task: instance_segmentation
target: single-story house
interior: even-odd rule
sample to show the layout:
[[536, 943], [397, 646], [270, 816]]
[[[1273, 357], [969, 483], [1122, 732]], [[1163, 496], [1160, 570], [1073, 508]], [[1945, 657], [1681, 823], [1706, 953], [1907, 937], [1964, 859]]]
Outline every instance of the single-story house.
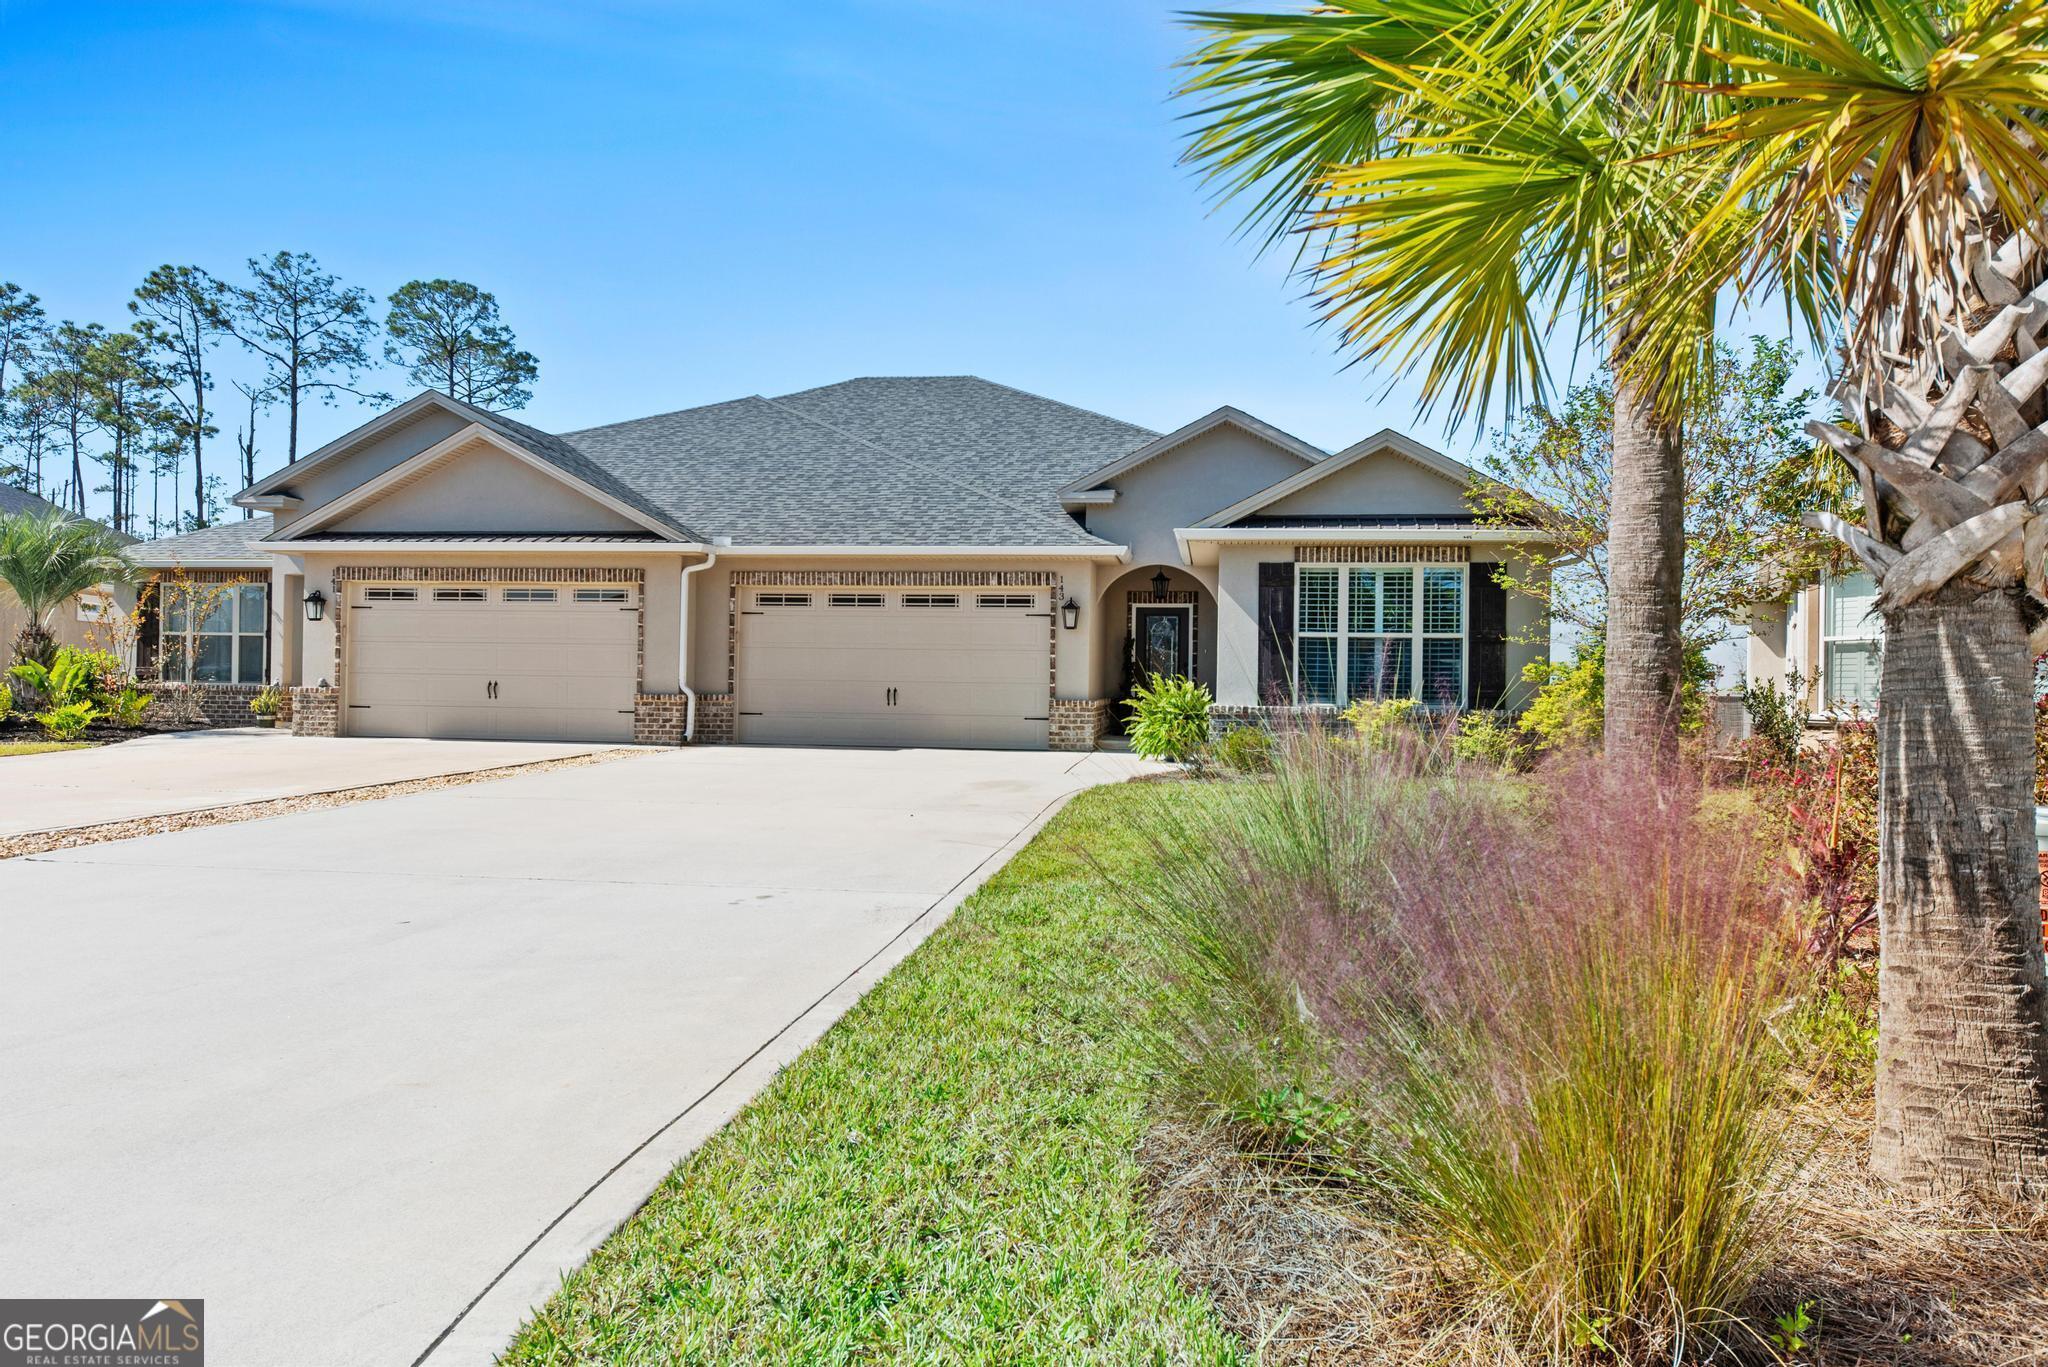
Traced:
[[1794, 591], [1785, 601], [1758, 605], [1748, 612], [1745, 681], [1754, 689], [1770, 684], [1795, 697], [1811, 718], [1826, 719], [1858, 711], [1869, 713], [1876, 705], [1883, 636], [1882, 618], [1875, 610], [1877, 586], [1868, 571], [1848, 568]]
[[302, 734], [1086, 749], [1120, 720], [1113, 705], [1149, 673], [1186, 674], [1212, 688], [1222, 718], [1278, 707], [1329, 707], [1362, 696], [1414, 696], [1435, 707], [1513, 707], [1524, 663], [1548, 657], [1540, 605], [1499, 585], [1491, 572], [1533, 533], [1478, 525], [1464, 501], [1472, 470], [1408, 437], [1386, 430], [1332, 455], [1230, 406], [1165, 434], [971, 376], [859, 378], [773, 398], [756, 396], [558, 435], [424, 391], [241, 492], [235, 502], [262, 515], [139, 546], [141, 563], [184, 579], [235, 586], [201, 613], [165, 614], [150, 653], [237, 702], [268, 680], [288, 689], [292, 729]]
[[[117, 609], [116, 595], [105, 590], [94, 590], [77, 596], [54, 612], [47, 627], [58, 645], [112, 649], [119, 634], [109, 628], [109, 619]], [[27, 622], [27, 613], [17, 596], [4, 584], [0, 584], [0, 666], [4, 666], [13, 643]], [[66, 511], [39, 496], [0, 482], [0, 516], [27, 513], [39, 515]], [[120, 542], [133, 542], [136, 538], [120, 533], [113, 533]]]

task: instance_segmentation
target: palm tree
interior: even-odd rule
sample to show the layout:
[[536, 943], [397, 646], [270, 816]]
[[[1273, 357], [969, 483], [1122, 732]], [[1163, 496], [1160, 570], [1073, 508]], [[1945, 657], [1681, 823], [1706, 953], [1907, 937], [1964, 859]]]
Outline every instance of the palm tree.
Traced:
[[1845, 364], [1836, 390], [1846, 421], [1810, 428], [1853, 469], [1863, 494], [1861, 522], [1820, 515], [1812, 523], [1840, 539], [1877, 580], [1885, 630], [1878, 709], [1881, 762], [1880, 1030], [1874, 1168], [1906, 1188], [1935, 1191], [1972, 1187], [2048, 1190], [2048, 1010], [2034, 832], [2033, 658], [2048, 647], [2048, 255], [2042, 233], [2048, 191], [2048, 0], [1948, 3], [1848, 0], [1817, 12], [1789, 0], [1747, 0], [1758, 39], [1718, 87], [1734, 111], [1708, 128], [1704, 142], [1726, 158], [1727, 189], [1685, 254], [1699, 264], [1740, 239], [1742, 279], [1801, 290], [1817, 277], [1828, 281]]
[[132, 583], [137, 573], [117, 537], [102, 525], [53, 509], [0, 515], [0, 581], [10, 587], [23, 606], [27, 619], [13, 644], [13, 660], [50, 663], [56, 648], [47, 624], [56, 610], [75, 596], [102, 583]]
[[1568, 312], [1581, 343], [1604, 347], [1617, 369], [1610, 515], [1606, 739], [1611, 754], [1640, 755], [1671, 744], [1682, 672], [1683, 451], [1677, 415], [1706, 366], [1713, 288], [1701, 290], [1687, 349], [1669, 350], [1657, 376], [1628, 363], [1637, 342], [1636, 282], [1661, 274], [1694, 225], [1705, 187], [1678, 152], [1719, 99], [1693, 79], [1713, 69], [1705, 51], [1726, 36], [1724, 19], [1682, 1], [1526, 0], [1506, 7], [1458, 0], [1334, 0], [1302, 14], [1200, 13], [1192, 22], [1212, 36], [1192, 57], [1183, 93], [1203, 98], [1189, 155], [1227, 198], [1249, 201], [1248, 224], [1266, 226], [1269, 244], [1297, 232], [1320, 310], [1356, 354], [1422, 371], [1425, 406], [1447, 397], [1462, 414], [1488, 410], [1497, 388], [1510, 408], [1542, 389], [1544, 344]]

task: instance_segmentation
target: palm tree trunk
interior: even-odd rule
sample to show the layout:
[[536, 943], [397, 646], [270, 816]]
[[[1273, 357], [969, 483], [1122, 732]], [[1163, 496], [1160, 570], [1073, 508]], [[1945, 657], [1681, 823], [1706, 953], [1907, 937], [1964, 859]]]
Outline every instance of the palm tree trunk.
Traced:
[[2048, 1011], [2034, 826], [2032, 661], [2018, 597], [1957, 583], [1920, 602], [1887, 613], [1878, 707], [1881, 809], [1879, 1054], [1872, 1163], [1878, 1174], [1912, 1192], [2048, 1191]]
[[1605, 659], [1605, 746], [1610, 756], [1626, 759], [1668, 752], [1675, 746], [1682, 664], [1680, 596], [1684, 550], [1684, 477], [1682, 440], [1678, 426], [1657, 416], [1652, 390], [1627, 374], [1620, 346], [1616, 354], [1608, 547], [1608, 593]]

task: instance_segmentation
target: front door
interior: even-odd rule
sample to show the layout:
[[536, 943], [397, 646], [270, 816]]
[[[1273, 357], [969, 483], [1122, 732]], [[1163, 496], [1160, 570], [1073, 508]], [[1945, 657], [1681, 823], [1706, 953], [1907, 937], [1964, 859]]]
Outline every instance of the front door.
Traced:
[[1133, 625], [1134, 683], [1148, 683], [1154, 675], [1187, 677], [1191, 675], [1189, 609], [1176, 606], [1141, 606], [1134, 608]]

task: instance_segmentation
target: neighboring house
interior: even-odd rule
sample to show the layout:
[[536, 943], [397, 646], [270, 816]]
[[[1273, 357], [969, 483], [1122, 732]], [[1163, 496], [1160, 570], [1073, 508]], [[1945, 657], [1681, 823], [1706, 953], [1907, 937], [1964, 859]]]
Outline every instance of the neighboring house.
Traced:
[[141, 546], [137, 559], [196, 583], [234, 584], [207, 612], [147, 628], [181, 638], [170, 658], [196, 683], [241, 694], [273, 679], [288, 686], [294, 731], [317, 734], [1088, 748], [1109, 725], [1136, 676], [1183, 672], [1214, 688], [1221, 716], [1395, 694], [1443, 706], [1514, 706], [1523, 664], [1548, 657], [1539, 605], [1502, 589], [1490, 572], [1527, 533], [1479, 527], [1465, 505], [1470, 469], [1401, 435], [1385, 431], [1333, 456], [1227, 406], [1167, 435], [973, 377], [861, 378], [771, 399], [757, 396], [556, 436], [426, 391], [250, 487], [235, 502], [265, 515]]
[[1876, 704], [1882, 646], [1882, 620], [1875, 608], [1877, 587], [1868, 572], [1856, 570], [1835, 574], [1798, 591], [1786, 602], [1756, 606], [1749, 615], [1745, 680], [1754, 688], [1773, 682], [1779, 689], [1794, 692], [1807, 713], [1815, 717], [1838, 716], [1858, 709], [1868, 712]]
[[[111, 647], [116, 634], [102, 624], [117, 611], [116, 594], [103, 590], [77, 596], [69, 603], [57, 609], [47, 626], [59, 645]], [[14, 592], [0, 583], [0, 657], [5, 657], [28, 618]], [[27, 512], [40, 514], [63, 511], [40, 497], [0, 482], [0, 516]], [[136, 539], [116, 532], [117, 539], [129, 544]]]

